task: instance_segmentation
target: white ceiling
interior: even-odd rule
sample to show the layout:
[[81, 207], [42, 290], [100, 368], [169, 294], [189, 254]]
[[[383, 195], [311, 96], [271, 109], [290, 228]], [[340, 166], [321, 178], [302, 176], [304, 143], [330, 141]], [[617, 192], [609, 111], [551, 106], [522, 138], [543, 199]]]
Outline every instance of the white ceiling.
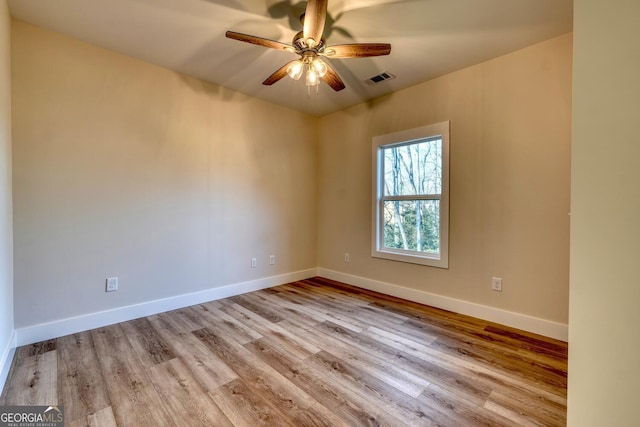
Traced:
[[[296, 81], [286, 78], [272, 86], [263, 86], [260, 82], [296, 55], [224, 38], [226, 30], [231, 30], [289, 43], [295, 33], [301, 29], [298, 18], [307, 3], [294, 0], [9, 0], [9, 7], [13, 17], [240, 92], [313, 115], [321, 116], [483, 61], [568, 32], [572, 30], [573, 0], [329, 0], [328, 17], [325, 33], [328, 45], [358, 42], [387, 42], [392, 44], [391, 54], [385, 57], [329, 60], [346, 84], [346, 89], [336, 92], [323, 83], [316, 94], [308, 96], [303, 79]], [[373, 87], [362, 82], [383, 71], [398, 77]]]

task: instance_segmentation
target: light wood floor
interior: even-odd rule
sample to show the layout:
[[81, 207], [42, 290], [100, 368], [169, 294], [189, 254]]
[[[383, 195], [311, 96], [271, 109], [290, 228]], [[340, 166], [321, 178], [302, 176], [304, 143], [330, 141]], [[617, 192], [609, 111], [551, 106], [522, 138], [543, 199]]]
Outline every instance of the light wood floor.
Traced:
[[101, 328], [18, 348], [0, 403], [7, 405], [64, 405], [66, 426], [256, 426], [260, 425], [329, 426], [387, 425], [392, 426], [464, 426], [565, 425], [566, 409], [567, 347], [566, 343], [318, 278], [307, 280]]

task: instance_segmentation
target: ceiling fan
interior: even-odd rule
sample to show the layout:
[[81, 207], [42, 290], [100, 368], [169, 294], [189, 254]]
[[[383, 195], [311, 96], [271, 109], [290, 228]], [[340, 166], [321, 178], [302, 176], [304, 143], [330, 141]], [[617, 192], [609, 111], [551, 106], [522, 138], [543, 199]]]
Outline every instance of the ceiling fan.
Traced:
[[344, 82], [332, 67], [319, 57], [336, 58], [370, 57], [388, 55], [391, 50], [391, 45], [387, 43], [359, 43], [328, 46], [322, 36], [326, 20], [328, 0], [308, 0], [305, 13], [300, 17], [303, 24], [303, 30], [295, 35], [291, 44], [284, 43], [256, 36], [230, 31], [226, 31], [226, 37], [244, 42], [279, 50], [284, 50], [298, 54], [300, 58], [289, 62], [277, 70], [264, 81], [263, 85], [272, 85], [288, 75], [295, 80], [299, 80], [306, 68], [306, 83], [308, 87], [319, 85], [320, 78], [337, 92], [345, 88]]

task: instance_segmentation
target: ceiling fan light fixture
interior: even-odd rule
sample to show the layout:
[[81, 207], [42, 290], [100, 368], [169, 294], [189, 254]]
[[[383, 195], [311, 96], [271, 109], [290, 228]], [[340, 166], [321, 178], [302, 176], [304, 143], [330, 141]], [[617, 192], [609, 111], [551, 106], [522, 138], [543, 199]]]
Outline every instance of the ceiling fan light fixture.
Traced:
[[299, 80], [304, 70], [304, 64], [302, 60], [298, 60], [293, 62], [287, 67], [287, 73], [291, 78], [295, 80]]
[[314, 58], [311, 63], [313, 70], [317, 73], [318, 77], [322, 78], [322, 77], [326, 75], [327, 71], [327, 66], [324, 61], [323, 61], [319, 58]]
[[319, 77], [315, 70], [310, 66], [309, 67], [306, 76], [306, 82], [307, 86], [315, 86], [319, 84]]

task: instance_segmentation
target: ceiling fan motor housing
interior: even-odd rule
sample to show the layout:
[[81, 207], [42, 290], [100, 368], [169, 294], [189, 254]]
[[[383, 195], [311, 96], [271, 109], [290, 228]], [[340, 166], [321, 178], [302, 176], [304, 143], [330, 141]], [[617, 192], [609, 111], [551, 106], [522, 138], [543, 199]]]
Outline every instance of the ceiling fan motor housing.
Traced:
[[313, 46], [309, 46], [308, 40], [304, 38], [303, 31], [299, 32], [293, 37], [292, 44], [296, 49], [298, 53], [302, 55], [305, 51], [313, 51], [316, 53], [321, 52], [324, 47], [326, 43], [323, 37], [319, 42], [315, 40], [315, 44]]

